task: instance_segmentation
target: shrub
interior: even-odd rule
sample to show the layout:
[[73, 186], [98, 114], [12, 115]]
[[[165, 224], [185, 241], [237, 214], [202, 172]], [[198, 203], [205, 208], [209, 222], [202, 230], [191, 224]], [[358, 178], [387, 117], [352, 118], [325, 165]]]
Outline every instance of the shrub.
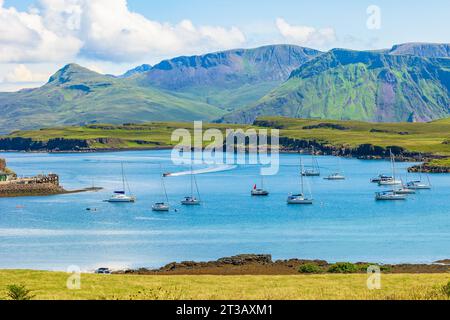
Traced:
[[23, 285], [11, 285], [7, 286], [7, 295], [9, 299], [14, 300], [30, 300], [34, 298], [34, 295], [31, 294], [31, 290], [29, 290]]
[[299, 273], [308, 274], [316, 274], [321, 273], [324, 271], [318, 265], [314, 264], [301, 264], [298, 269]]
[[357, 265], [350, 263], [338, 263], [331, 265], [328, 270], [329, 273], [346, 273], [344, 274], [352, 273], [356, 273], [360, 271], [360, 269]]
[[443, 294], [450, 298], [450, 282], [447, 283], [447, 284], [442, 287], [442, 290]]

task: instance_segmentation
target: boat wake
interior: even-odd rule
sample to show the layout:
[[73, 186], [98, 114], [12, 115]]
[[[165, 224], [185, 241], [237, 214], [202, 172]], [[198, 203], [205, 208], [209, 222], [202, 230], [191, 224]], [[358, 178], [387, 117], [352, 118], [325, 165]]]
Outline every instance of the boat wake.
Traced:
[[171, 173], [166, 176], [170, 177], [176, 177], [185, 176], [193, 174], [196, 175], [213, 173], [220, 172], [230, 171], [235, 169], [238, 167], [235, 165], [220, 165], [218, 166], [214, 166], [206, 168], [195, 170], [191, 172], [192, 171], [185, 171], [181, 172]]

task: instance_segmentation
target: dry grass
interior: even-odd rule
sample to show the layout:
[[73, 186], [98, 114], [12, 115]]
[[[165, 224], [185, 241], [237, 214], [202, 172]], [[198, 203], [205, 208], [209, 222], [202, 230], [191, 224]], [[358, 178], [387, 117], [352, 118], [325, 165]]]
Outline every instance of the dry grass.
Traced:
[[118, 275], [107, 276], [87, 274], [81, 275], [81, 290], [70, 290], [66, 289], [67, 274], [33, 271], [0, 271], [0, 297], [4, 298], [6, 294], [6, 286], [12, 284], [23, 284], [36, 295], [36, 299], [103, 300], [203, 300], [242, 300], [246, 299], [255, 300], [343, 300], [434, 300], [449, 299], [442, 289], [450, 280], [450, 274], [422, 274], [418, 275], [402, 274], [382, 275], [382, 290], [368, 290], [366, 285], [367, 275], [327, 275], [267, 276], [140, 276]]

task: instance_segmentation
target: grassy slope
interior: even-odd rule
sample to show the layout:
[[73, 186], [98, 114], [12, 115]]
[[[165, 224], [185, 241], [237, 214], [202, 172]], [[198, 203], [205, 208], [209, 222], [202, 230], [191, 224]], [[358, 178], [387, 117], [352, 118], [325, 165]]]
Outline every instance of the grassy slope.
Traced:
[[319, 57], [305, 64], [291, 74], [291, 78], [252, 106], [223, 117], [226, 121], [239, 122], [252, 120], [255, 116], [274, 115], [290, 117], [374, 121], [407, 121], [413, 115], [419, 119], [424, 120], [441, 118], [448, 115], [448, 105], [444, 102], [449, 100], [448, 89], [448, 59], [431, 59], [403, 56], [392, 56], [366, 52], [355, 52], [343, 50], [335, 50]]
[[[384, 147], [394, 145], [403, 147], [410, 151], [427, 152], [446, 156], [450, 156], [450, 144], [444, 144], [445, 141], [450, 141], [450, 119], [446, 119], [427, 123], [372, 123], [353, 121], [319, 120], [294, 119], [274, 117], [268, 117], [259, 119], [270, 122], [273, 127], [282, 127], [281, 135], [292, 138], [316, 140], [336, 145], [346, 145], [355, 146], [368, 143]], [[151, 123], [128, 126], [94, 125], [79, 127], [67, 127], [43, 129], [38, 131], [18, 131], [8, 136], [11, 137], [24, 137], [44, 141], [54, 138], [85, 139], [108, 138], [121, 139], [125, 143], [124, 147], [137, 147], [131, 145], [136, 140], [148, 141], [160, 146], [171, 146], [170, 138], [173, 131], [179, 128], [192, 128], [192, 123], [156, 123]], [[304, 127], [317, 125], [323, 123], [339, 124], [351, 130], [337, 130], [328, 128], [304, 130]], [[251, 126], [206, 124], [203, 128], [218, 128], [224, 130], [228, 128], [247, 128]], [[113, 147], [106, 145], [92, 147], [103, 148]], [[370, 132], [374, 129], [382, 132]], [[398, 133], [408, 133], [406, 136]], [[140, 145], [144, 148], [149, 146]]]
[[121, 275], [107, 276], [82, 274], [81, 279], [81, 290], [67, 290], [66, 285], [68, 274], [33, 271], [0, 271], [0, 297], [5, 298], [5, 286], [13, 284], [23, 284], [33, 291], [37, 299], [64, 299], [75, 300], [98, 299], [145, 299], [156, 300], [205, 299], [222, 300], [239, 299], [262, 300], [287, 299], [299, 300], [306, 299], [390, 299], [449, 299], [440, 290], [450, 279], [448, 274], [413, 275], [399, 274], [382, 276], [382, 290], [371, 291], [367, 289], [367, 275], [335, 275], [261, 276], [133, 276]]

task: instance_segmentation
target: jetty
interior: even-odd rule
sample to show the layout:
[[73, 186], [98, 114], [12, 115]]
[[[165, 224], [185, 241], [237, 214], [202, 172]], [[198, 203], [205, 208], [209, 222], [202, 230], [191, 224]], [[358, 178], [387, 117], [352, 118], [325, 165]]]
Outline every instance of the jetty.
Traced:
[[40, 196], [44, 196], [64, 194], [68, 194], [101, 190], [103, 188], [96, 188], [94, 187], [69, 191], [63, 188], [60, 184], [59, 175], [52, 173], [39, 175], [31, 177], [18, 177], [16, 173], [6, 167], [6, 160], [0, 158], [0, 198], [11, 197]]

